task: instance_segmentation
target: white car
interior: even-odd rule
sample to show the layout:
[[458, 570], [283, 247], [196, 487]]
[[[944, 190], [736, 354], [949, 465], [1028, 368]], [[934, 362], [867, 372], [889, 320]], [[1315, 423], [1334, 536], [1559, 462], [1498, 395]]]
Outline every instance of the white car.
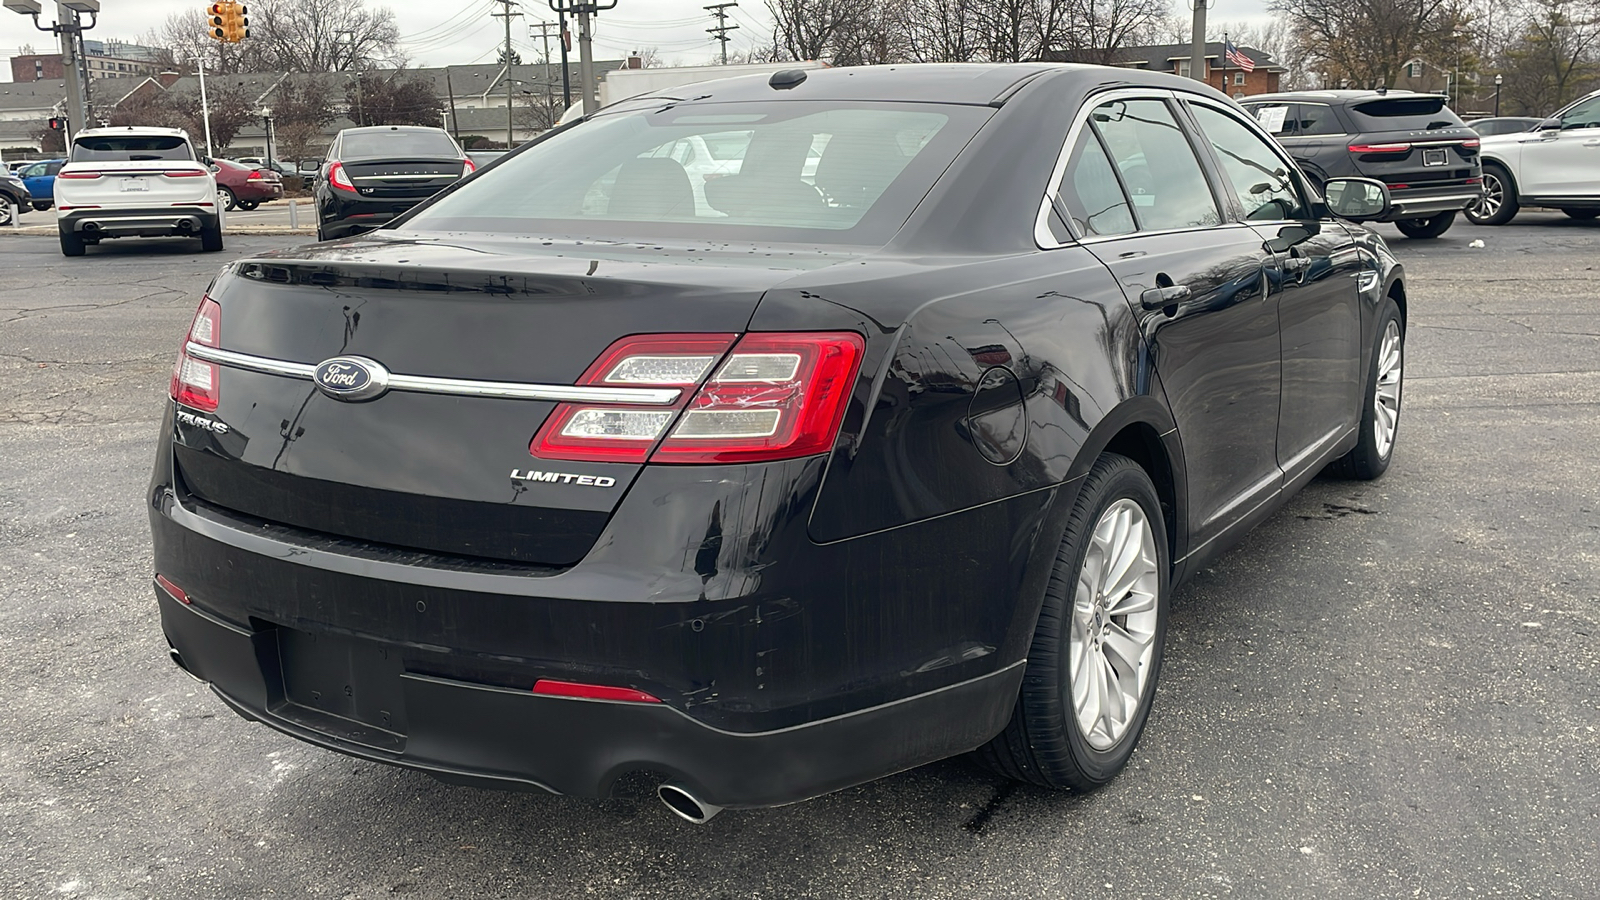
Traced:
[[175, 128], [129, 127], [85, 129], [74, 137], [67, 164], [62, 167], [54, 186], [61, 249], [65, 256], [82, 256], [87, 246], [108, 238], [131, 236], [152, 237], [174, 236], [199, 238], [206, 252], [223, 250], [222, 223], [210, 160], [197, 155], [186, 133]]
[[1479, 204], [1464, 211], [1469, 220], [1478, 225], [1499, 225], [1510, 221], [1523, 205], [1555, 208], [1578, 220], [1600, 218], [1600, 91], [1596, 91], [1566, 106], [1528, 132], [1483, 137], [1481, 147], [1484, 195]]

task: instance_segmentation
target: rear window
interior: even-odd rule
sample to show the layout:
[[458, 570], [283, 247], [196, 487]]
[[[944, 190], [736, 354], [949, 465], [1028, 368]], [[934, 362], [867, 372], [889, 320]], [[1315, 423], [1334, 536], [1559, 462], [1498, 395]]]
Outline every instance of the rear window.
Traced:
[[193, 161], [195, 157], [187, 139], [177, 136], [97, 136], [93, 137], [81, 137], [75, 140], [70, 158], [72, 162], [181, 160]]
[[427, 158], [455, 158], [460, 156], [455, 145], [447, 135], [442, 132], [391, 131], [386, 132], [348, 133], [341, 138], [340, 157], [346, 160], [369, 158], [382, 158], [397, 159], [418, 157]]
[[599, 117], [534, 145], [423, 209], [402, 228], [612, 236], [687, 236], [864, 243], [886, 242], [991, 112], [983, 108], [915, 104], [791, 101], [778, 103], [682, 104]]
[[1406, 130], [1419, 131], [1463, 126], [1463, 122], [1455, 113], [1445, 107], [1445, 98], [1438, 96], [1419, 96], [1415, 97], [1385, 97], [1352, 105], [1349, 109], [1360, 132]]

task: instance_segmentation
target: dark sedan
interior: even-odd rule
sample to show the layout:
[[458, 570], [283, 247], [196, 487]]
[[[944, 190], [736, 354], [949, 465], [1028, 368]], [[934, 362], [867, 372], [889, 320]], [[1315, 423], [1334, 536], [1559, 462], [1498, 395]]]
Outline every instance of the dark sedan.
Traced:
[[[631, 100], [540, 138], [394, 222], [361, 238], [233, 263], [202, 300], [175, 370], [150, 493], [156, 593], [173, 658], [243, 716], [326, 748], [466, 783], [603, 797], [627, 774], [652, 773], [673, 812], [701, 823], [723, 808], [784, 805], [965, 751], [1017, 780], [1084, 791], [1109, 781], [1127, 762], [1145, 724], [1160, 670], [1170, 594], [1324, 469], [1372, 480], [1391, 464], [1400, 410], [1406, 287], [1381, 237], [1329, 215], [1375, 220], [1391, 211], [1382, 183], [1330, 178], [1324, 200], [1256, 122], [1220, 93], [1187, 79], [1119, 68], [1026, 64], [838, 69], [743, 77]], [[681, 161], [703, 145], [733, 163], [696, 186]]]
[[476, 167], [444, 129], [412, 126], [381, 126], [344, 129], [333, 140], [326, 160], [314, 181], [313, 193], [319, 216], [318, 239], [323, 241], [374, 230], [473, 172]]

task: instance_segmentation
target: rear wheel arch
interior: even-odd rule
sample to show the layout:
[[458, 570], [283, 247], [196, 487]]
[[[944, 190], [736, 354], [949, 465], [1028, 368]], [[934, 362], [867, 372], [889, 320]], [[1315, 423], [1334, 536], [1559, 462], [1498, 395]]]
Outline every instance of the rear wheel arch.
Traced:
[[[1170, 558], [1176, 560], [1182, 557], [1180, 536], [1184, 533], [1186, 485], [1185, 471], [1181, 459], [1181, 446], [1170, 413], [1153, 397], [1147, 395], [1129, 399], [1117, 407], [1092, 430], [1069, 471], [1069, 483], [1074, 483], [1089, 471], [1102, 454], [1109, 452], [1128, 457], [1145, 470], [1155, 487], [1165, 521]], [[1064, 493], [1062, 499], [1070, 504], [1077, 494], [1075, 490]]]

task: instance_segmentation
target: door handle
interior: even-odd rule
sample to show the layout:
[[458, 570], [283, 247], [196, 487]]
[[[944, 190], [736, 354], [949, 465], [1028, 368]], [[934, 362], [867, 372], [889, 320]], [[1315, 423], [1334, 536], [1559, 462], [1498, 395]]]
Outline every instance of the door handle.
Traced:
[[1174, 305], [1188, 299], [1191, 295], [1191, 289], [1186, 285], [1175, 285], [1171, 286], [1152, 288], [1141, 292], [1141, 305], [1148, 310], [1160, 309]]
[[1306, 257], [1290, 257], [1282, 261], [1281, 265], [1285, 273], [1300, 273], [1310, 268], [1312, 260]]
[[1587, 147], [1600, 147], [1600, 139], [1591, 139], [1583, 141], [1582, 146]]

